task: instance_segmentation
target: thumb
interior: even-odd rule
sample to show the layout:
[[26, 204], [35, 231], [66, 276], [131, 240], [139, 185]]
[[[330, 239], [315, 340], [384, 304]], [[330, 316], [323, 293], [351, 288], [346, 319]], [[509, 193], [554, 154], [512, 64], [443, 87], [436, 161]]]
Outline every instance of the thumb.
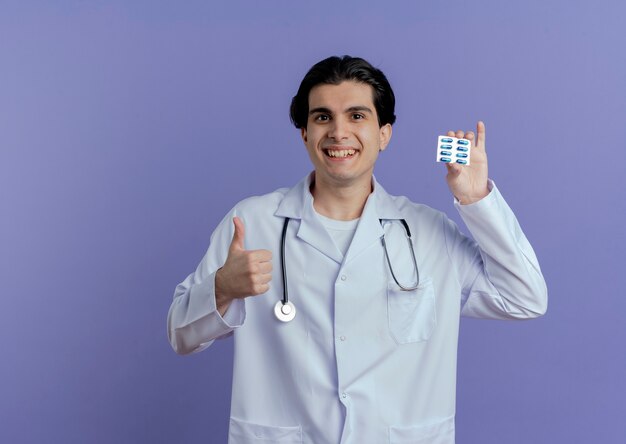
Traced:
[[244, 236], [245, 232], [244, 225], [242, 221], [239, 217], [235, 216], [233, 219], [234, 229], [234, 233], [232, 241], [231, 240], [230, 250], [245, 250], [244, 245]]
[[448, 178], [452, 178], [458, 176], [461, 172], [463, 167], [461, 165], [455, 164], [448, 163], [444, 164], [446, 165], [448, 172]]

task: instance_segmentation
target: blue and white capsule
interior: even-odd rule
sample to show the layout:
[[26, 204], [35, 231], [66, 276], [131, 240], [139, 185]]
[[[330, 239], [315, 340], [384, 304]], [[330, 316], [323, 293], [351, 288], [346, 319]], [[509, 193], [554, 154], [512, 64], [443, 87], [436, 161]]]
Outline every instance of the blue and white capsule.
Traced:
[[471, 141], [467, 139], [461, 139], [450, 136], [439, 136], [436, 157], [436, 162], [455, 163], [462, 165], [469, 165], [471, 157], [470, 155], [471, 147]]

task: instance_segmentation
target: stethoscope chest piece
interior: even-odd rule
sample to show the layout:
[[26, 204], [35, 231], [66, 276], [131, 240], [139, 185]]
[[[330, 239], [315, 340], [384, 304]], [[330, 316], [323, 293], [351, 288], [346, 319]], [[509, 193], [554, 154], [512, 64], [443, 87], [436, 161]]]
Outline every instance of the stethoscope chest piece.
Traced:
[[285, 305], [281, 299], [275, 305], [274, 309], [274, 313], [276, 317], [279, 321], [286, 322], [293, 320], [296, 314], [296, 309], [292, 302], [288, 301]]

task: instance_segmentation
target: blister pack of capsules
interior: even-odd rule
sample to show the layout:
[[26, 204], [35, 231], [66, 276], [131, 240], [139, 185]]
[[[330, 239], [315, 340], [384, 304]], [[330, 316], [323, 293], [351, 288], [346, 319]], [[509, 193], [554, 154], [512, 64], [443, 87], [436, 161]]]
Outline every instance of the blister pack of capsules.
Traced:
[[471, 142], [467, 139], [463, 139], [447, 136], [438, 136], [437, 158], [437, 162], [454, 163], [465, 165], [470, 165], [470, 156]]

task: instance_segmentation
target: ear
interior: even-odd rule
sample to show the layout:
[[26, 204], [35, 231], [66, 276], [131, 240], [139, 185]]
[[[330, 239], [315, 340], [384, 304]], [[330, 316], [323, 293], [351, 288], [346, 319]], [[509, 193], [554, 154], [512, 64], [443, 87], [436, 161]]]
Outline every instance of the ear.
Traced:
[[305, 127], [301, 128], [301, 135], [302, 139], [304, 142], [305, 144], [307, 141], [307, 132]]
[[379, 141], [380, 151], [384, 151], [389, 143], [392, 133], [392, 127], [390, 124], [386, 124], [379, 128]]

